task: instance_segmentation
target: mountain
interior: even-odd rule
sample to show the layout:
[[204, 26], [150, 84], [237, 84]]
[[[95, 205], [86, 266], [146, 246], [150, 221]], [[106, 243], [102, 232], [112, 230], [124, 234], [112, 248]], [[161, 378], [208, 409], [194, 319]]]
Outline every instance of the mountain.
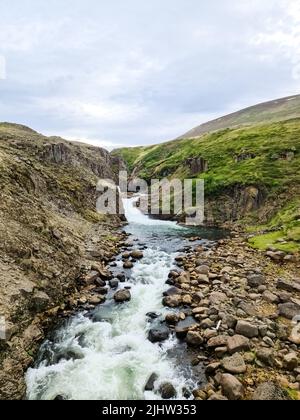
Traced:
[[171, 179], [199, 178], [205, 180], [206, 207], [205, 212], [206, 224], [247, 227], [256, 232], [264, 232], [264, 235], [256, 235], [252, 242], [253, 246], [264, 249], [270, 246], [293, 252], [300, 250], [300, 115], [300, 96], [275, 101], [245, 110], [215, 122], [204, 125], [199, 130], [213, 130], [194, 137], [195, 131], [189, 133], [190, 138], [183, 138], [152, 146], [120, 149], [112, 153], [123, 158], [132, 176], [140, 176], [148, 181], [167, 177]]
[[[93, 259], [88, 250], [93, 251], [97, 258], [97, 265], [116, 248], [116, 229], [121, 223], [117, 217], [100, 216], [96, 211], [96, 184], [99, 177], [115, 178], [118, 171], [118, 159], [114, 158], [105, 150], [86, 145], [68, 142], [58, 137], [46, 137], [27, 127], [0, 122], [0, 320], [0, 399], [18, 399], [23, 397], [25, 388], [24, 374], [40, 341], [43, 337], [43, 323], [47, 324], [46, 312], [58, 315], [63, 302], [69, 302], [78, 289], [78, 279], [82, 272], [93, 264]], [[8, 342], [2, 339], [2, 322], [4, 318]]]
[[193, 129], [178, 138], [188, 138], [197, 137], [207, 133], [225, 129], [228, 128], [234, 128], [258, 124], [273, 122], [283, 121], [288, 119], [300, 117], [300, 95], [296, 95], [259, 104], [228, 115], [203, 124]]

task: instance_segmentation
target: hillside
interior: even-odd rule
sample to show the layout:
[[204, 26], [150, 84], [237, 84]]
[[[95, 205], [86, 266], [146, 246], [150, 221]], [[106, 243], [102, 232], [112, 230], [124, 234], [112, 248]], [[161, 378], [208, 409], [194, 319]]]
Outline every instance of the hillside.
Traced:
[[300, 95], [296, 95], [267, 102], [256, 105], [231, 114], [203, 124], [191, 130], [179, 138], [188, 138], [200, 136], [203, 134], [229, 128], [233, 128], [252, 125], [256, 124], [283, 121], [288, 119], [300, 117]]
[[123, 149], [114, 152], [125, 160], [131, 172], [147, 180], [166, 177], [173, 178], [200, 178], [205, 180], [206, 202], [206, 222], [210, 224], [223, 224], [229, 222], [242, 225], [258, 225], [255, 230], [284, 229], [278, 236], [269, 238], [266, 242], [254, 244], [258, 246], [274, 245], [273, 241], [288, 237], [288, 242], [279, 246], [284, 249], [295, 250], [299, 248], [300, 220], [300, 119], [292, 119], [287, 121], [255, 125], [248, 127], [228, 129], [202, 135], [201, 137], [177, 140], [155, 146]]
[[93, 256], [97, 256], [97, 264], [112, 255], [116, 246], [116, 228], [121, 224], [117, 217], [102, 217], [96, 213], [96, 182], [99, 177], [115, 178], [113, 168], [117, 169], [118, 160], [112, 158], [105, 150], [85, 145], [70, 143], [58, 137], [48, 138], [26, 127], [5, 123], [0, 125], [0, 235], [1, 239], [0, 248], [0, 318], [4, 317], [8, 341], [0, 340], [0, 399], [20, 399], [25, 393], [24, 372], [32, 361], [32, 357], [38, 344], [43, 337], [43, 322], [47, 320], [46, 310], [50, 317], [58, 313], [62, 304], [69, 300], [78, 288], [78, 276], [95, 262]]

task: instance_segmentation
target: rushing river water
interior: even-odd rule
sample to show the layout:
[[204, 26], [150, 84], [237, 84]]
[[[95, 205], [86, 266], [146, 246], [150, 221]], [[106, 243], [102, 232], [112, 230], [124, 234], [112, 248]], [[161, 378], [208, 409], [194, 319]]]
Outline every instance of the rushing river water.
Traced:
[[[72, 400], [120, 400], [161, 399], [158, 390], [161, 383], [171, 382], [177, 390], [177, 398], [182, 399], [186, 394], [186, 389], [193, 389], [197, 384], [197, 379], [193, 374], [190, 364], [178, 363], [178, 340], [173, 336], [162, 344], [152, 344], [147, 338], [151, 325], [148, 312], [164, 315], [166, 310], [162, 305], [162, 294], [167, 289], [166, 280], [171, 269], [175, 268], [174, 264], [178, 249], [190, 244], [188, 237], [192, 235], [192, 231], [175, 223], [151, 219], [141, 213], [135, 206], [136, 198], [125, 200], [126, 215], [129, 223], [126, 230], [138, 244], [145, 244], [144, 258], [135, 264], [122, 287], [131, 286], [132, 301], [119, 306], [113, 302], [112, 293], [108, 295], [107, 302], [91, 312], [83, 312], [73, 317], [53, 334], [41, 347], [35, 366], [29, 369], [26, 376], [28, 400], [52, 400], [59, 396]], [[146, 382], [154, 372], [158, 376], [154, 391], [144, 391]], [[119, 259], [117, 271], [122, 272], [122, 263]], [[208, 239], [216, 239], [215, 233]]]

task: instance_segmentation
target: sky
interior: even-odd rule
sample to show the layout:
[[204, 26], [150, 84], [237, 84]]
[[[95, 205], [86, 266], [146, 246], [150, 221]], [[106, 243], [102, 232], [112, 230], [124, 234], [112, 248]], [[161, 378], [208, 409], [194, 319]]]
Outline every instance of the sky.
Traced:
[[149, 1], [133, 0], [0, 0], [0, 120], [24, 124], [46, 135], [57, 135], [72, 140], [79, 140], [110, 149], [118, 147], [152, 144], [176, 138], [201, 123], [260, 102], [300, 93], [300, 0], [153, 0]]

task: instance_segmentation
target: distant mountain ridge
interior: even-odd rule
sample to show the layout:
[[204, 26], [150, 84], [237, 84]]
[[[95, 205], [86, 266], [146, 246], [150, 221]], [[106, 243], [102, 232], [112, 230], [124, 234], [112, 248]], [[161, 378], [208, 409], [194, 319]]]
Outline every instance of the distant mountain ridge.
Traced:
[[199, 137], [204, 134], [230, 128], [236, 128], [244, 126], [265, 123], [283, 121], [294, 118], [300, 117], [300, 95], [295, 95], [258, 104], [241, 110], [208, 122], [194, 128], [178, 138], [179, 139]]

